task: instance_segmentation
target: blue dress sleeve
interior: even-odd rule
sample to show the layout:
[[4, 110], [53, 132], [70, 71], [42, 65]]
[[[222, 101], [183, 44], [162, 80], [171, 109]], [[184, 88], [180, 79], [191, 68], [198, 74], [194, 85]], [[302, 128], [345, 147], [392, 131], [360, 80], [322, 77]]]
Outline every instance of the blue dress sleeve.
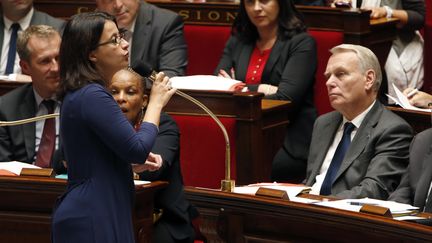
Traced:
[[158, 131], [157, 126], [151, 123], [143, 123], [139, 131], [135, 131], [130, 123], [122, 112], [118, 105], [111, 95], [101, 85], [90, 85], [91, 87], [86, 90], [81, 98], [81, 114], [85, 122], [96, 135], [100, 138], [101, 142], [111, 149], [123, 161], [130, 163], [144, 163], [155, 141]]

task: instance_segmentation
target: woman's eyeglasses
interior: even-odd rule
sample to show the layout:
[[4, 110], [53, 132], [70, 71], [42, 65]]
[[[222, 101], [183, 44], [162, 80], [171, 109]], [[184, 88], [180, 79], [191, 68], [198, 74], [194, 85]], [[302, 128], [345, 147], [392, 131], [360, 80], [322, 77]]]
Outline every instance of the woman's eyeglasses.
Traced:
[[121, 40], [124, 40], [125, 35], [125, 31], [121, 31], [120, 33], [112, 38], [108, 41], [97, 44], [96, 47], [97, 47], [108, 44], [112, 44], [117, 46], [118, 45], [123, 41]]

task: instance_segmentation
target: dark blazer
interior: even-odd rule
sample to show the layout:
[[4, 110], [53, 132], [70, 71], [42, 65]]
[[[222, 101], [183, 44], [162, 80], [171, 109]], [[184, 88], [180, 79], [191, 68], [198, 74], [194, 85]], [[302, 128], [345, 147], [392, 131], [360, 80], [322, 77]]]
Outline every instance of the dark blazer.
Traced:
[[422, 212], [423, 210], [428, 193], [428, 192], [432, 179], [432, 128], [430, 128], [416, 135], [411, 144], [410, 151], [410, 162], [407, 171], [403, 176], [401, 182], [396, 191], [392, 193], [388, 199], [389, 200], [410, 204], [419, 207]]
[[162, 113], [159, 128], [159, 132], [152, 150], [153, 153], [160, 154], [163, 159], [163, 164], [162, 168], [154, 172], [144, 172], [140, 174], [140, 179], [149, 181], [160, 180], [168, 181], [169, 183], [167, 187], [157, 192], [155, 196], [155, 207], [163, 210], [163, 215], [156, 225], [163, 224], [171, 234], [174, 239], [178, 240], [189, 239], [193, 239], [194, 233], [191, 223], [190, 213], [193, 209], [189, 202], [186, 200], [183, 187], [183, 180], [181, 172], [179, 157], [179, 143], [179, 130], [174, 120], [167, 113]]
[[[35, 139], [36, 123], [33, 122], [28, 124], [4, 127], [0, 127], [0, 161], [15, 161], [13, 160], [29, 163], [33, 163], [36, 152], [35, 149]], [[5, 121], [11, 121], [29, 118], [36, 116], [36, 103], [32, 86], [31, 84], [26, 84], [0, 97], [0, 120]], [[58, 174], [64, 172], [64, 168], [61, 162], [62, 158], [61, 152], [58, 150], [54, 153], [51, 164]]]
[[[34, 10], [34, 12], [32, 18], [30, 22], [30, 25], [36, 25], [43, 24], [48, 25], [53, 27], [61, 33], [64, 27], [65, 23], [65, 21], [53, 17], [45, 13]], [[3, 32], [4, 27], [3, 14], [0, 9], [0, 57], [2, 52], [1, 47], [3, 46], [4, 36], [4, 30]]]
[[187, 63], [187, 47], [183, 33], [183, 19], [177, 14], [168, 10], [159, 8], [146, 2], [142, 2], [137, 16], [133, 35], [131, 51], [131, 63], [137, 60], [142, 60], [152, 66], [155, 71], [163, 71], [168, 77], [176, 76], [180, 76], [185, 74]]
[[[272, 49], [268, 60], [264, 68], [262, 76], [261, 83], [278, 86], [278, 90], [276, 94], [264, 97], [270, 99], [287, 100], [292, 101], [293, 105], [289, 112], [290, 121], [285, 138], [283, 147], [278, 154], [281, 158], [275, 158], [273, 165], [273, 171], [282, 171], [285, 178], [273, 178], [273, 180], [288, 180], [293, 177], [300, 176], [303, 181], [306, 170], [306, 164], [309, 147], [313, 125], [317, 115], [313, 100], [314, 92], [315, 74], [317, 66], [317, 57], [315, 40], [308, 33], [300, 33], [287, 40], [277, 39]], [[226, 45], [221, 59], [215, 71], [216, 76], [221, 68], [229, 73], [233, 67], [235, 71], [235, 78], [239, 80], [245, 80], [250, 58], [256, 43], [246, 43], [241, 41], [235, 36], [231, 36]], [[290, 165], [290, 157], [302, 162]], [[257, 90], [258, 85], [253, 85], [248, 88], [253, 91]], [[279, 165], [279, 161], [286, 164], [284, 165]]]
[[[401, 118], [385, 108], [382, 104], [377, 101], [376, 102], [363, 121], [350, 145], [332, 186], [332, 195], [342, 198], [360, 198], [367, 197], [385, 200], [391, 192], [395, 190], [408, 164], [409, 145], [412, 138], [412, 128]], [[343, 119], [341, 113], [334, 111], [319, 117], [316, 121], [314, 127], [308, 163], [306, 185], [311, 186], [315, 183], [315, 179], [318, 174], [328, 150], [334, 138], [337, 129], [340, 125]]]

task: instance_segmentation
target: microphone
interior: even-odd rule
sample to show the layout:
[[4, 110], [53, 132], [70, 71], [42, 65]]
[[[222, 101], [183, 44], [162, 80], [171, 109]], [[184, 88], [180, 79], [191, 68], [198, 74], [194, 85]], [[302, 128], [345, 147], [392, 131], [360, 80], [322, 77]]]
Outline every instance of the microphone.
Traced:
[[[222, 131], [225, 141], [225, 179], [221, 181], [221, 190], [227, 192], [233, 192], [235, 185], [235, 181], [231, 180], [230, 169], [230, 143], [228, 135], [226, 129], [222, 123], [212, 111], [199, 101], [183, 92], [179, 90], [176, 90], [176, 94], [190, 101], [195, 104], [206, 112], [216, 123]], [[132, 64], [131, 68], [137, 73], [143, 77], [148, 78], [152, 83], [155, 81], [157, 72], [153, 70], [150, 65], [140, 60], [138, 60]]]

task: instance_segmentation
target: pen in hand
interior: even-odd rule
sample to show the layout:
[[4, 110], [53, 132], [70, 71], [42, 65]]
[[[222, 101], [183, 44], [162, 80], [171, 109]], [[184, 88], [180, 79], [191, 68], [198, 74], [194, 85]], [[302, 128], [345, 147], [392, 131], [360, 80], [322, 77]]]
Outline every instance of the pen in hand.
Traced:
[[413, 89], [413, 90], [409, 92], [406, 96], [407, 98], [411, 98], [413, 96], [418, 92], [418, 89]]

